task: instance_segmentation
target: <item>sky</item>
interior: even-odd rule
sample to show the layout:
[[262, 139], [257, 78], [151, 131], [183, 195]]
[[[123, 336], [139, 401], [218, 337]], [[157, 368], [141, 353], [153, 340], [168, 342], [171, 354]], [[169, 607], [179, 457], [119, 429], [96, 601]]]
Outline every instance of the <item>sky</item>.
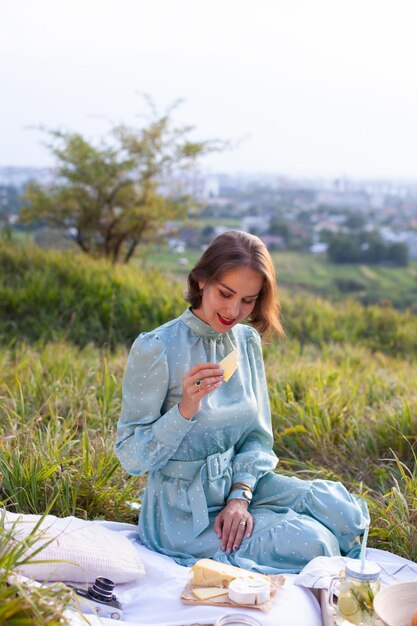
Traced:
[[141, 126], [146, 108], [145, 94], [149, 95], [161, 112], [180, 99], [174, 114], [176, 121], [194, 126], [194, 138], [228, 140], [233, 147], [205, 158], [201, 165], [205, 171], [237, 174], [266, 172], [292, 176], [417, 179], [417, 4], [416, 0], [208, 0], [0, 0], [0, 166], [46, 166], [54, 164], [39, 127], [81, 132], [92, 141], [103, 139], [111, 126], [119, 122]]

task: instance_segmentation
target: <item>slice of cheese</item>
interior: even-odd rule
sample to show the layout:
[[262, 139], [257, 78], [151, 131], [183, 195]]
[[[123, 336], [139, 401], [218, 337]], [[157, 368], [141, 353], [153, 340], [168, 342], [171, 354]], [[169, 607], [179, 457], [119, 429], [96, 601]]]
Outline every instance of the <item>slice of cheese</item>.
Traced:
[[192, 593], [200, 600], [206, 600], [228, 594], [228, 590], [224, 588], [214, 587], [197, 587], [192, 590]]
[[229, 583], [228, 593], [229, 599], [238, 604], [245, 605], [258, 605], [266, 603], [270, 598], [270, 594], [271, 590], [269, 581], [242, 579], [235, 579]]
[[227, 564], [220, 563], [211, 559], [201, 559], [195, 563], [191, 569], [193, 576], [193, 584], [196, 585], [211, 587], [227, 587], [231, 581], [237, 579], [262, 580], [269, 580], [264, 575]]
[[227, 382], [236, 370], [241, 357], [239, 350], [235, 349], [231, 352], [224, 358], [220, 361], [219, 365], [224, 371], [224, 381]]

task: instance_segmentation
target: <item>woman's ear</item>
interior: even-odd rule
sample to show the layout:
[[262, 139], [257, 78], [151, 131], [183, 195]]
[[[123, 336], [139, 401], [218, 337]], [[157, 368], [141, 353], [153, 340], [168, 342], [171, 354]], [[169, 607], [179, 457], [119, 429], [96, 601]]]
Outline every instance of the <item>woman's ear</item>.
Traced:
[[199, 279], [198, 283], [200, 291], [201, 293], [206, 285], [206, 281], [200, 281]]

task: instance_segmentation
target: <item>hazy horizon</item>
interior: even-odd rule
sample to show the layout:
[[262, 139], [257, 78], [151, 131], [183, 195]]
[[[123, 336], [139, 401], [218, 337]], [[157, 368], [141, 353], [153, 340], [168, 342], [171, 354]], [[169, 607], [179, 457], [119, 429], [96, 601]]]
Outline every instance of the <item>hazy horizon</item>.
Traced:
[[236, 148], [203, 159], [202, 168], [213, 173], [281, 175], [287, 177], [416, 180], [415, 147], [417, 143], [417, 83], [414, 79], [417, 44], [414, 32], [417, 7], [411, 0], [260, 0], [255, 9], [249, 0], [210, 1], [173, 0], [84, 0], [39, 0], [3, 0], [0, 27], [0, 73], [3, 95], [0, 106], [0, 166], [49, 167], [54, 162], [42, 144], [43, 136], [33, 127], [62, 128], [82, 133], [94, 141], [103, 137], [113, 123], [137, 124], [146, 109], [140, 93], [148, 93], [161, 111], [180, 98], [183, 102], [175, 112], [175, 120], [195, 126], [195, 138], [218, 138], [238, 143]]
[[[202, 177], [219, 176], [226, 176], [232, 178], [239, 178], [260, 180], [269, 178], [274, 179], [284, 179], [303, 182], [307, 181], [316, 182], [322, 181], [328, 183], [340, 181], [361, 184], [367, 184], [389, 183], [394, 185], [417, 186], [417, 174], [414, 178], [386, 176], [375, 177], [369, 176], [354, 176], [331, 174], [327, 175], [301, 174], [288, 174], [278, 171], [265, 171], [245, 170], [227, 171], [212, 169], [206, 170], [202, 166], [199, 171]], [[18, 165], [11, 163], [9, 164], [0, 164], [0, 171], [7, 169], [25, 170], [40, 169], [38, 170], [50, 169], [54, 170], [54, 164], [36, 165], [28, 163]]]

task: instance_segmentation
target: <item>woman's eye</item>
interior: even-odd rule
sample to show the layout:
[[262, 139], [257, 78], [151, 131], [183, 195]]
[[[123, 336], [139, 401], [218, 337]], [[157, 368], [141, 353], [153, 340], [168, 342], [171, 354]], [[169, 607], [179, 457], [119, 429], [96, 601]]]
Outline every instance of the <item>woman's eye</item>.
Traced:
[[219, 292], [222, 297], [227, 299], [231, 297], [231, 294], [229, 294], [225, 293], [221, 291]]

